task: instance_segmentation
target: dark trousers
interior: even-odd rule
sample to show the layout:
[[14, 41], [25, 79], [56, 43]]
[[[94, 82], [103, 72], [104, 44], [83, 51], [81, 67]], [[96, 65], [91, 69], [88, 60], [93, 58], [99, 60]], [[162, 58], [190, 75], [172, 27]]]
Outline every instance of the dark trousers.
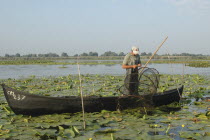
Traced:
[[139, 84], [138, 73], [138, 69], [137, 71], [133, 71], [132, 73], [126, 75], [125, 82], [124, 80], [125, 88], [125, 93], [127, 94], [134, 95], [138, 95], [138, 88]]

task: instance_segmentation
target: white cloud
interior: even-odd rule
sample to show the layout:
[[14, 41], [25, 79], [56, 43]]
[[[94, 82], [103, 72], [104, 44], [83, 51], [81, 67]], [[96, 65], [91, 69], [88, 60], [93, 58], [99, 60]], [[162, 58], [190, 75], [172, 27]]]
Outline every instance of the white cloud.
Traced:
[[191, 14], [196, 14], [203, 15], [210, 14], [210, 0], [165, 0], [176, 6], [178, 9], [179, 10], [185, 13], [188, 12], [193, 13]]

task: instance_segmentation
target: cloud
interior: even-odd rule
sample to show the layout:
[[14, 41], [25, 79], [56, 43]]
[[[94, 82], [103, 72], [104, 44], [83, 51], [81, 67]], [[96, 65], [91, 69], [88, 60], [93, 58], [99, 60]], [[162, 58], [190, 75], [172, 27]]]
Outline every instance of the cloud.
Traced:
[[185, 13], [188, 12], [195, 14], [200, 14], [198, 15], [203, 14], [201, 15], [205, 14], [205, 15], [210, 13], [210, 0], [165, 0], [172, 4], [178, 8], [178, 10], [180, 10]]

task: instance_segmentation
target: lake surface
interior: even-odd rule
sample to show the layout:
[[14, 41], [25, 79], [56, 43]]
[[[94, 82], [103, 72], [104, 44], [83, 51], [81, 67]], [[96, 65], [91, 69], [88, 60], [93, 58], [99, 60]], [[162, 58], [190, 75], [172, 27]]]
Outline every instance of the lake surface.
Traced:
[[[36, 77], [59, 76], [65, 76], [71, 74], [78, 74], [78, 66], [76, 65], [67, 65], [66, 64], [67, 68], [58, 68], [62, 66], [60, 65], [0, 65], [0, 79], [4, 79], [13, 78], [15, 79], [20, 78], [26, 78], [32, 75], [35, 75]], [[197, 68], [185, 66], [182, 64], [149, 64], [148, 67], [157, 69], [161, 75], [162, 74], [191, 74], [210, 75], [210, 68]], [[115, 64], [117, 65], [80, 65], [80, 70], [81, 74], [102, 74], [107, 75], [105, 74], [116, 75], [120, 75], [125, 74], [125, 69], [122, 69], [120, 64]]]

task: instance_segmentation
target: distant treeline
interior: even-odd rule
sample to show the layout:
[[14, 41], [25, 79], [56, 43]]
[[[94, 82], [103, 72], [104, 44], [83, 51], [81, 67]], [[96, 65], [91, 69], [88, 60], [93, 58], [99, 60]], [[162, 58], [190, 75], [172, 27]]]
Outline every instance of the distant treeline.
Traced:
[[[60, 55], [59, 55], [55, 53], [39, 54], [32, 54], [22, 55], [18, 53], [12, 55], [10, 54], [5, 54], [4, 58], [5, 57], [71, 57], [66, 53], [64, 52]], [[104, 53], [99, 56], [125, 56], [126, 54], [122, 52], [118, 53], [110, 51], [108, 51]], [[210, 55], [196, 54], [185, 53], [177, 54], [176, 53], [169, 56], [208, 56]], [[96, 52], [92, 52], [86, 53], [85, 52], [81, 54], [77, 54], [73, 55], [74, 57], [81, 56], [98, 56], [100, 55]], [[144, 56], [150, 56], [152, 55], [151, 51], [150, 53], [143, 52], [139, 55]], [[168, 54], [158, 55], [157, 53], [156, 56], [168, 56]]]

